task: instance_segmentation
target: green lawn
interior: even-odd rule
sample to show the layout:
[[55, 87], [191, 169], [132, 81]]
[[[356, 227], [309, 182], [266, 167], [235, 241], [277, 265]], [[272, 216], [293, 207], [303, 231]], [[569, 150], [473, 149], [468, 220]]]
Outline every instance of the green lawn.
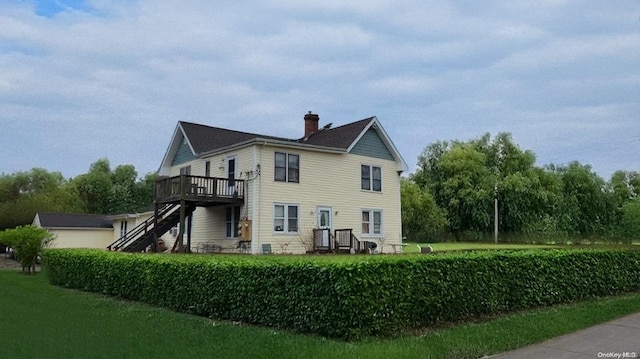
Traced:
[[333, 358], [476, 358], [529, 344], [638, 311], [640, 307], [640, 294], [630, 295], [520, 313], [489, 320], [430, 331], [422, 335], [383, 340], [370, 339], [362, 342], [347, 343], [314, 336], [294, 334], [271, 329], [240, 325], [180, 314], [136, 303], [120, 301], [93, 294], [69, 290], [49, 285], [44, 275], [24, 276], [12, 270], [0, 270], [0, 313], [2, 317], [0, 357], [5, 358]]
[[498, 243], [498, 244], [487, 242], [441, 242], [439, 243], [407, 243], [407, 246], [403, 248], [403, 253], [415, 253], [419, 252], [418, 245], [425, 247], [429, 245], [437, 252], [442, 251], [469, 250], [506, 249], [527, 249], [550, 248], [558, 248], [561, 246], [553, 245], [521, 244]]

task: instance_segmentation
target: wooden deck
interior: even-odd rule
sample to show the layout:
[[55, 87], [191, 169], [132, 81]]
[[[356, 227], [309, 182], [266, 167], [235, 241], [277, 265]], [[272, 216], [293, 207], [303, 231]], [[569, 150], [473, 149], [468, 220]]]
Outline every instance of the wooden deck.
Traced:
[[180, 176], [161, 178], [156, 181], [155, 197], [157, 203], [173, 203], [181, 201], [185, 201], [194, 203], [198, 206], [211, 206], [220, 204], [243, 203], [245, 194], [245, 180], [222, 178], [185, 175]]

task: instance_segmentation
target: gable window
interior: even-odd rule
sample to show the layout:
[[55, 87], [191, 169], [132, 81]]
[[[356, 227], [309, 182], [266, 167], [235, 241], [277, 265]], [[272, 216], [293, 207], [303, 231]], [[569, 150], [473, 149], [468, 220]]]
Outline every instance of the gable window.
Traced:
[[298, 205], [288, 204], [274, 204], [274, 232], [289, 233], [298, 233]]
[[230, 207], [225, 207], [225, 238], [237, 238], [239, 235], [238, 231], [240, 216], [240, 206], [234, 206]]
[[368, 210], [362, 210], [362, 236], [380, 236], [382, 233], [382, 210]]
[[366, 165], [361, 165], [361, 189], [364, 190], [377, 192], [381, 192], [382, 188], [382, 180], [381, 167]]
[[275, 164], [274, 177], [275, 181], [299, 183], [299, 155], [279, 152], [275, 152]]

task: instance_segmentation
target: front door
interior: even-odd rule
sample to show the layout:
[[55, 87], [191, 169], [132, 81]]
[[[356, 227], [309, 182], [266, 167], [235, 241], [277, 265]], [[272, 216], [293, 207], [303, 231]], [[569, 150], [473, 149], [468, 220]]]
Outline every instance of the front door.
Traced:
[[330, 207], [318, 207], [317, 212], [317, 225], [319, 229], [325, 229], [321, 232], [322, 234], [320, 246], [329, 246], [330, 235], [332, 227], [332, 211]]

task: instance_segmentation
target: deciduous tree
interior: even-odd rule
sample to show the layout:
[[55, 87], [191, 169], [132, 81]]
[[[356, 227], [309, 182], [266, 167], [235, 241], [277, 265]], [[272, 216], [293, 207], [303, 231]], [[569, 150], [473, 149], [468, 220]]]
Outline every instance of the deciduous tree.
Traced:
[[31, 273], [35, 273], [35, 266], [37, 257], [42, 253], [43, 248], [47, 246], [55, 238], [44, 228], [28, 225], [26, 226], [20, 226], [14, 229], [10, 229], [0, 232], [0, 241], [12, 248], [15, 252], [16, 257], [21, 263], [23, 272]]

